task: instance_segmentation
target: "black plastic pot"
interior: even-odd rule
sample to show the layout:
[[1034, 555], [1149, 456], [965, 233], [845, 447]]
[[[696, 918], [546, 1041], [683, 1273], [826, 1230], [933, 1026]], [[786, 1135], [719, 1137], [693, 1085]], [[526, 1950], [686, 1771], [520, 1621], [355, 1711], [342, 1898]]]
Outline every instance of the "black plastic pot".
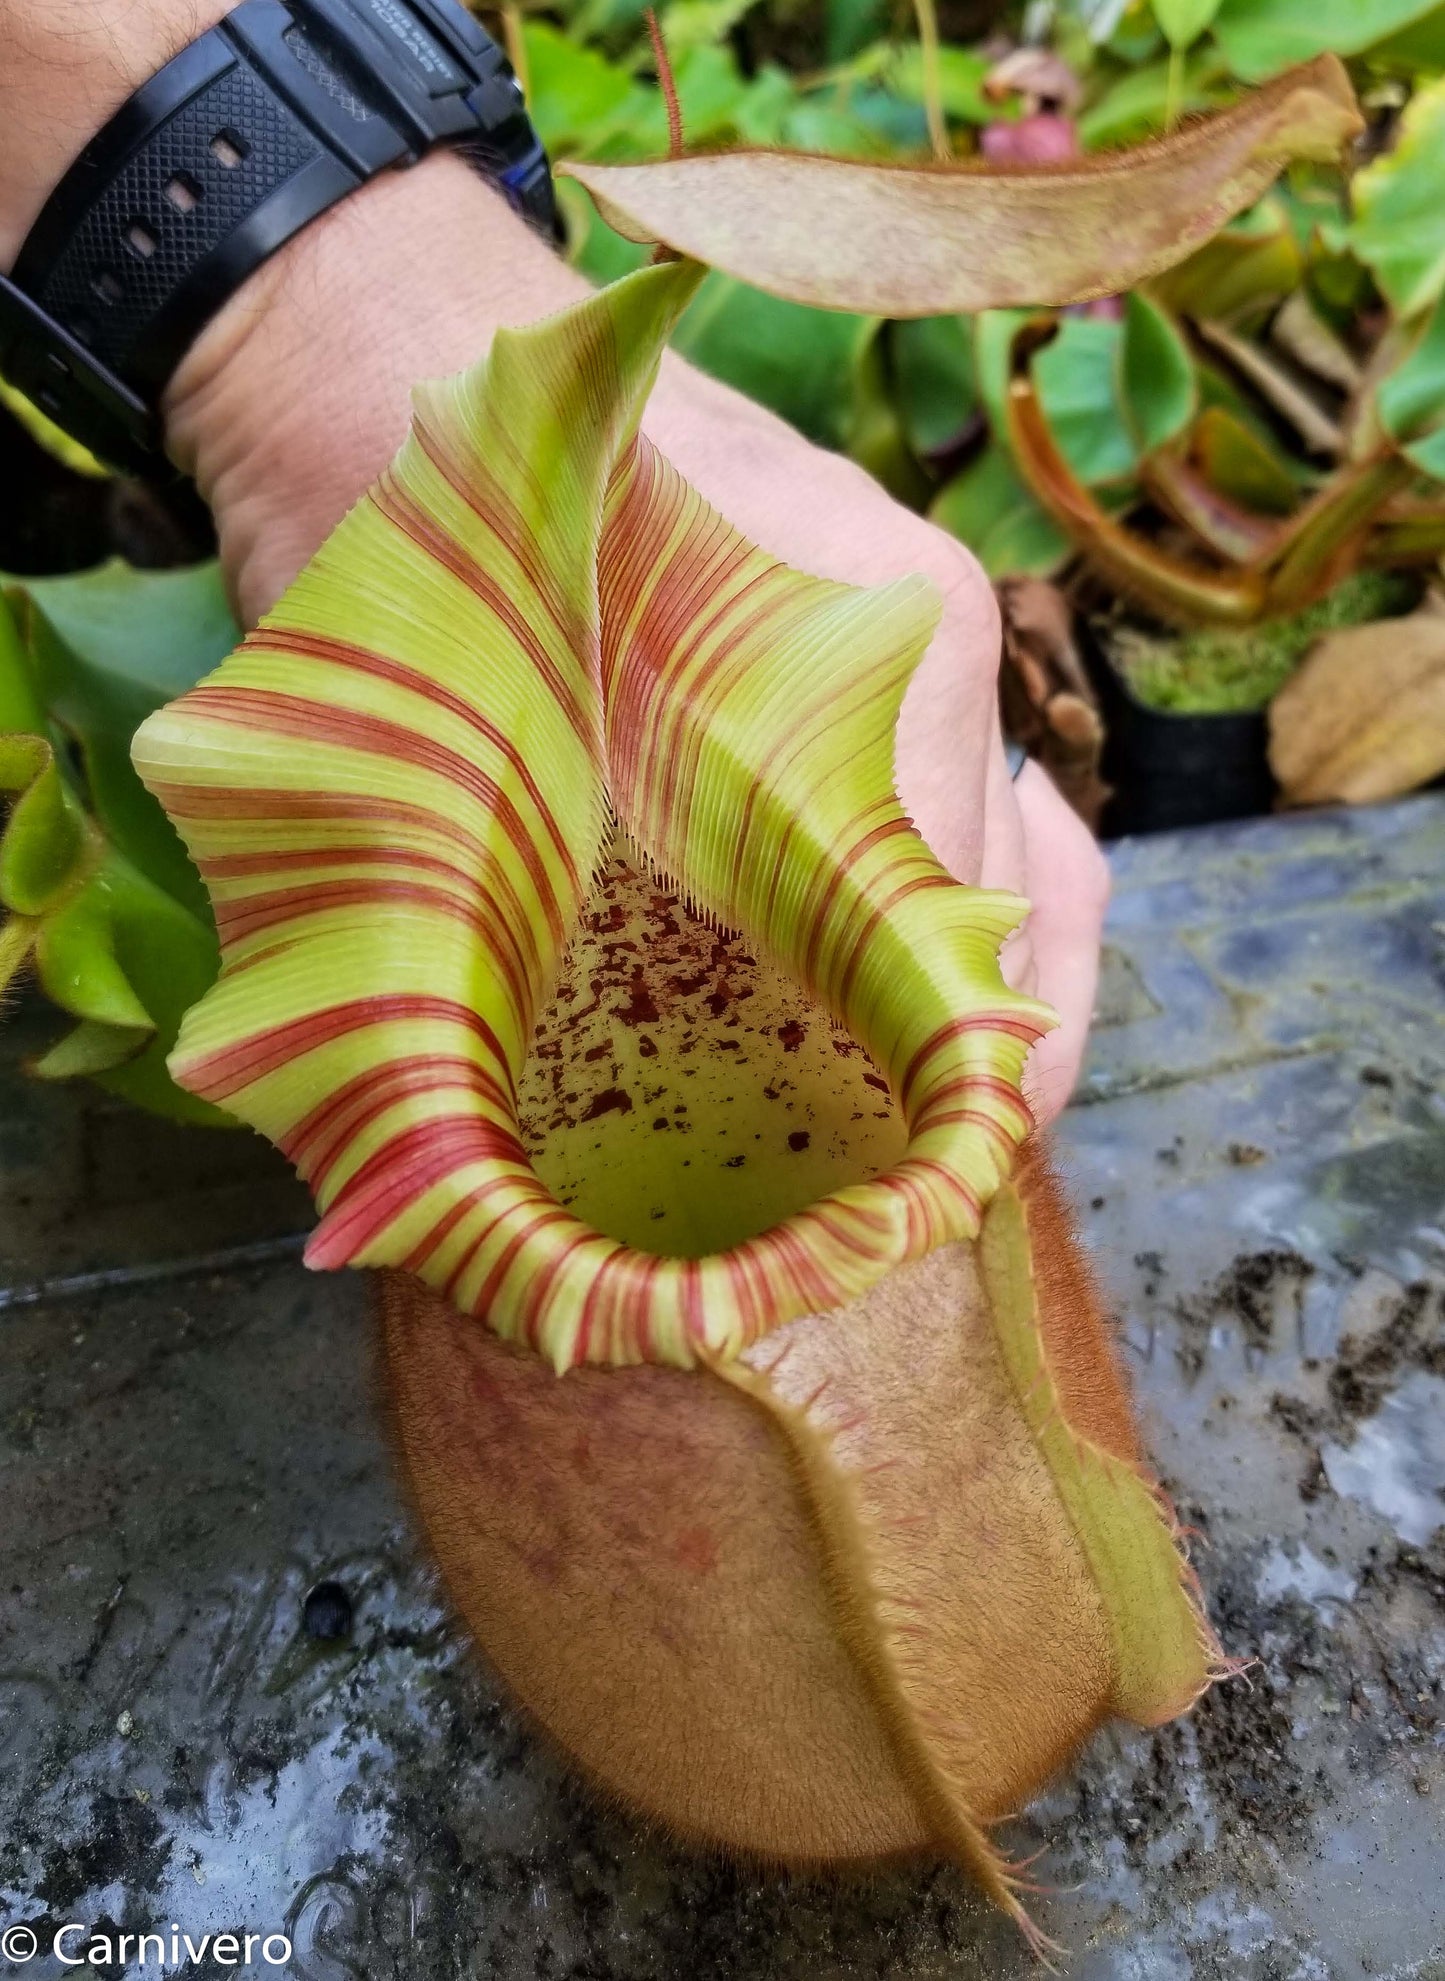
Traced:
[[1269, 766], [1266, 711], [1184, 714], [1153, 709], [1136, 696], [1095, 635], [1086, 640], [1086, 652], [1107, 729], [1101, 772], [1114, 791], [1101, 823], [1105, 837], [1158, 831], [1264, 814], [1272, 809], [1277, 786]]

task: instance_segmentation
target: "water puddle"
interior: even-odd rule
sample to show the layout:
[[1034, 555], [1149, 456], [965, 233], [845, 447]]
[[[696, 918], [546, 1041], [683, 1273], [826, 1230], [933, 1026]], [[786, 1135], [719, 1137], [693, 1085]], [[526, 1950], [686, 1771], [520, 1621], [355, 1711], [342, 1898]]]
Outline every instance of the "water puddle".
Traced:
[[1390, 1523], [1402, 1540], [1418, 1548], [1428, 1544], [1436, 1528], [1445, 1523], [1445, 1380], [1416, 1370], [1384, 1401], [1376, 1414], [1361, 1423], [1352, 1445], [1325, 1444], [1320, 1453], [1330, 1485], [1336, 1493], [1364, 1501]]
[[1256, 1579], [1256, 1592], [1261, 1601], [1268, 1602], [1288, 1596], [1296, 1596], [1314, 1605], [1327, 1600], [1348, 1601], [1353, 1597], [1357, 1588], [1356, 1579], [1340, 1568], [1330, 1566], [1301, 1543], [1292, 1552], [1277, 1544], [1271, 1546], [1260, 1566]]

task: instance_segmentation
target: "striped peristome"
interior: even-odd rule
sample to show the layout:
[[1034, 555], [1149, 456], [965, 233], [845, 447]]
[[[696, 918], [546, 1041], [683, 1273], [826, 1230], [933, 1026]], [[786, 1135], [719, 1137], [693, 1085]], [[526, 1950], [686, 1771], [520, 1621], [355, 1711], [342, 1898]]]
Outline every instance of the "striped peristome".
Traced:
[[[171, 1066], [179, 1083], [263, 1131], [295, 1163], [322, 1211], [308, 1262], [402, 1267], [555, 1365], [729, 1359], [779, 1323], [841, 1304], [942, 1243], [973, 1236], [1031, 1121], [1018, 1087], [1024, 1057], [1051, 1014], [1004, 986], [996, 956], [1024, 904], [953, 882], [902, 814], [893, 788], [892, 737], [904, 686], [931, 636], [939, 608], [922, 579], [867, 591], [802, 576], [748, 544], [638, 434], [638, 420], [665, 341], [700, 272], [674, 262], [642, 271], [542, 325], [499, 335], [485, 364], [417, 394], [414, 429], [400, 454], [259, 627], [213, 675], [141, 728], [134, 760], [185, 838], [214, 899], [224, 961], [218, 984], [188, 1015]], [[611, 842], [614, 817], [636, 856], [717, 925], [740, 932], [834, 1014], [883, 1071], [908, 1129], [903, 1158], [722, 1251], [687, 1259], [648, 1252], [587, 1227], [537, 1176], [518, 1122], [519, 1083], [536, 1022]]]

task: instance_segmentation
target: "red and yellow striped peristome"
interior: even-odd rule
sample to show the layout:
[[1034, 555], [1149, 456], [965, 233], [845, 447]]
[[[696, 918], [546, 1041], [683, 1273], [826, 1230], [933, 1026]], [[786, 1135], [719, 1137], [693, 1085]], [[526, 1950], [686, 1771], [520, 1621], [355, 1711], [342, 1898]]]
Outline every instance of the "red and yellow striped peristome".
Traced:
[[[321, 1207], [310, 1263], [401, 1266], [555, 1365], [729, 1358], [777, 1324], [840, 1304], [943, 1243], [971, 1236], [1031, 1122], [1017, 1085], [1025, 1054], [1051, 1015], [1004, 986], [996, 956], [1024, 904], [953, 882], [902, 814], [893, 786], [893, 735], [902, 692], [936, 625], [937, 601], [921, 579], [866, 592], [800, 575], [748, 544], [638, 434], [637, 423], [664, 342], [700, 271], [678, 263], [647, 269], [544, 324], [500, 335], [483, 366], [417, 393], [414, 429], [399, 456], [257, 629], [214, 675], [142, 727], [134, 757], [207, 878], [223, 944], [220, 982], [188, 1016], [171, 1066], [179, 1082], [261, 1130], [292, 1159]], [[867, 1162], [828, 1168], [815, 1201], [750, 1180], [749, 1218], [704, 1212], [669, 1251], [623, 1209], [606, 1232], [560, 1198], [525, 1119], [535, 1029], [550, 1005], [550, 1051], [568, 1054], [555, 999], [570, 947], [596, 938], [597, 884], [613, 852], [614, 821], [627, 859], [625, 920], [660, 875], [694, 925], [742, 937], [736, 961], [830, 1015], [882, 1073], [897, 1113]], [[726, 1088], [731, 1064], [718, 1050], [705, 1079]]]

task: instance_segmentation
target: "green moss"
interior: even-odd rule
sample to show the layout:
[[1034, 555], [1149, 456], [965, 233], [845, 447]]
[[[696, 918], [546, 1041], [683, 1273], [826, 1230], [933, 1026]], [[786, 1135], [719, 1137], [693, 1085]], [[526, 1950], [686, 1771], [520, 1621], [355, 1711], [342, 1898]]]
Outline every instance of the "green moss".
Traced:
[[1136, 695], [1152, 708], [1191, 714], [1248, 711], [1264, 707], [1290, 676], [1315, 640], [1326, 632], [1407, 611], [1416, 601], [1418, 586], [1397, 574], [1363, 572], [1350, 577], [1322, 600], [1294, 616], [1267, 621], [1242, 633], [1203, 628], [1167, 638], [1124, 627], [1113, 633], [1112, 655]]

